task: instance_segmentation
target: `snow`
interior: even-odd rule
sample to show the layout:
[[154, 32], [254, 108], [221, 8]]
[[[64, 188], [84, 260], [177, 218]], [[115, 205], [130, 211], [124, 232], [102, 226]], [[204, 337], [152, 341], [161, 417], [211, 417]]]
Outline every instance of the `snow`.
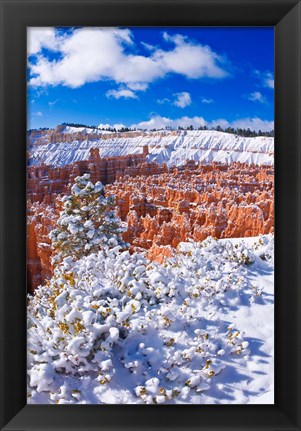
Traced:
[[88, 134], [99, 134], [101, 135], [110, 134], [113, 132], [97, 129], [99, 128], [81, 127], [69, 126], [65, 126], [61, 131], [61, 133], [66, 133], [70, 134], [75, 133], [79, 133], [77, 132]]
[[274, 404], [274, 298], [273, 235], [252, 238], [216, 240], [210, 237], [201, 243], [192, 242], [180, 244], [174, 257], [161, 264], [148, 261], [142, 253], [130, 253], [119, 248], [106, 249], [74, 261], [67, 259], [57, 267], [49, 284], [38, 288], [28, 303], [28, 402], [34, 404], [144, 404]]
[[161, 164], [165, 162], [169, 166], [178, 166], [185, 164], [187, 160], [193, 160], [204, 163], [219, 162], [226, 163], [237, 162], [273, 165], [274, 157], [274, 139], [270, 137], [258, 137], [248, 138], [217, 131], [181, 131], [173, 132], [164, 131], [160, 132], [143, 132], [139, 135], [134, 137], [129, 133], [124, 133], [119, 137], [109, 137], [105, 139], [87, 140], [81, 141], [49, 143], [36, 145], [34, 140], [29, 142], [29, 158], [30, 164], [39, 164], [43, 163], [47, 165], [62, 166], [90, 158], [90, 148], [99, 148], [100, 157], [122, 156], [132, 154], [141, 154], [144, 146], [148, 145], [149, 151], [148, 160]]

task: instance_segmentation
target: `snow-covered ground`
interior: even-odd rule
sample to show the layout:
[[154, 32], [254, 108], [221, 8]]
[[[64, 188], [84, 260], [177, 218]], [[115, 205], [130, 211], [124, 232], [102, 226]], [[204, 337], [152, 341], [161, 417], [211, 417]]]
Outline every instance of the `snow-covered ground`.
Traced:
[[274, 403], [274, 328], [273, 235], [254, 238], [215, 240], [209, 237], [201, 243], [181, 243], [175, 256], [162, 265], [147, 260], [142, 254], [121, 252], [116, 248], [89, 255], [74, 263], [69, 258], [58, 268], [49, 284], [37, 289], [35, 296], [30, 299], [28, 309], [28, 403], [91, 404], [164, 403], [223, 404]]
[[180, 166], [188, 160], [193, 160], [205, 163], [218, 162], [228, 163], [235, 162], [273, 165], [274, 159], [274, 139], [270, 137], [261, 137], [247, 138], [231, 134], [215, 131], [181, 131], [173, 132], [164, 131], [160, 132], [147, 132], [135, 137], [124, 137], [126, 133], [120, 137], [80, 141], [50, 143], [39, 145], [29, 141], [29, 164], [39, 164], [43, 163], [47, 165], [62, 166], [81, 160], [88, 160], [90, 153], [90, 148], [98, 148], [101, 157], [119, 156], [142, 153], [143, 147], [147, 145], [149, 149], [148, 160], [160, 163], [166, 162], [168, 166]]
[[83, 127], [70, 126], [66, 125], [62, 130], [61, 129], [62, 133], [69, 133], [71, 134], [81, 132], [81, 133], [90, 134], [98, 134], [102, 135], [111, 134], [113, 133], [109, 131], [103, 130], [97, 128]]

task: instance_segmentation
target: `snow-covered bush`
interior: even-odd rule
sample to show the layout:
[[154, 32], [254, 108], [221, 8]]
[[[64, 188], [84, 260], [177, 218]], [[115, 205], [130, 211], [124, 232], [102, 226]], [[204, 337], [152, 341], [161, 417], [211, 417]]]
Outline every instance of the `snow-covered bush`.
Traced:
[[[146, 403], [151, 404], [200, 402], [200, 395], [210, 387], [213, 380], [222, 381], [223, 370], [230, 362], [245, 366], [250, 351], [242, 330], [228, 323], [232, 312], [243, 303], [252, 306], [252, 286], [246, 276], [246, 267], [243, 261], [236, 259], [237, 248], [228, 246], [230, 241], [209, 239], [202, 243], [181, 243], [175, 256], [162, 265], [147, 260], [143, 254], [124, 251], [118, 246], [111, 248], [107, 246], [76, 261], [69, 257], [56, 266], [54, 276], [45, 286], [40, 286], [28, 302], [28, 403]], [[257, 251], [244, 245], [252, 259], [259, 259], [263, 249]]]
[[252, 247], [254, 251], [260, 258], [261, 259], [265, 261], [274, 262], [274, 237], [273, 233], [268, 235], [264, 235], [260, 236], [258, 240], [254, 243]]
[[104, 195], [103, 185], [99, 182], [94, 185], [90, 180], [90, 174], [85, 174], [75, 178], [75, 183], [72, 187], [70, 196], [65, 196], [62, 198], [63, 208], [57, 223], [58, 227], [49, 234], [54, 251], [53, 263], [55, 264], [61, 261], [64, 257], [71, 256], [76, 258], [96, 252], [105, 244], [113, 247], [119, 244], [125, 246], [121, 238], [121, 234], [125, 229], [119, 217], [117, 217], [114, 208], [116, 199], [112, 196], [106, 197]]

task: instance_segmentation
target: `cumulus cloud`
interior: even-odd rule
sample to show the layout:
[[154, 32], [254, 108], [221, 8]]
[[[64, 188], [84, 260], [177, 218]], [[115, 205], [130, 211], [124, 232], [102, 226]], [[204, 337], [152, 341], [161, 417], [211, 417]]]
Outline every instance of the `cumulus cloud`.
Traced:
[[128, 99], [130, 98], [137, 99], [138, 97], [132, 90], [126, 89], [120, 89], [116, 90], [109, 90], [106, 94], [106, 96], [110, 98], [111, 97], [117, 99], [124, 98]]
[[174, 105], [180, 108], [184, 108], [190, 105], [192, 102], [190, 94], [187, 92], [179, 92], [181, 93], [177, 93], [173, 94], [174, 99], [173, 101], [168, 98], [157, 99], [157, 103], [162, 105], [165, 104], [169, 103]]
[[270, 71], [262, 72], [258, 70], [255, 70], [254, 72], [255, 76], [259, 78], [263, 87], [268, 87], [266, 88], [274, 89], [274, 75]]
[[223, 118], [219, 118], [206, 123], [206, 125], [209, 129], [212, 128], [217, 128], [215, 127], [219, 126], [224, 129], [229, 128], [227, 127], [232, 127], [232, 123]]
[[190, 105], [191, 103], [191, 97], [189, 93], [187, 92], [180, 92], [182, 93], [177, 93], [175, 94], [176, 98], [175, 102], [174, 100], [174, 105], [181, 108], [184, 108]]
[[94, 82], [104, 78], [111, 78], [117, 71], [116, 65], [118, 64], [122, 67], [120, 63], [123, 58], [123, 44], [131, 45], [131, 35], [128, 29], [114, 29], [108, 28], [102, 29], [87, 28], [75, 30], [71, 35], [66, 35], [61, 38], [59, 51], [61, 55], [61, 59], [50, 60], [39, 52], [36, 62], [30, 65], [30, 69], [32, 76], [30, 83], [35, 86], [56, 85], [62, 84], [74, 88], [82, 86], [87, 82]]
[[125, 125], [121, 123], [122, 124], [118, 123], [113, 125], [111, 125], [107, 123], [108, 124], [102, 124], [102, 123], [98, 125], [98, 128], [101, 129], [114, 129], [119, 130], [126, 127]]
[[236, 120], [231, 123], [231, 127], [238, 128], [246, 129], [251, 128], [249, 129], [258, 132], [260, 129], [262, 132], [266, 132], [274, 130], [274, 123], [273, 121], [263, 120], [259, 118], [255, 117], [256, 118], [245, 118]]
[[225, 119], [220, 119], [212, 121], [207, 123], [208, 128], [215, 127], [219, 125], [223, 128], [231, 127], [234, 128], [249, 129], [257, 132], [260, 130], [263, 132], [268, 132], [274, 130], [274, 121], [263, 120], [257, 117], [252, 118], [243, 118], [235, 120], [230, 122]]
[[272, 74], [270, 73], [266, 73], [264, 78], [264, 82], [265, 86], [269, 88], [274, 89], [274, 78]]
[[263, 120], [257, 117], [253, 118], [244, 118], [240, 119], [230, 122], [225, 119], [220, 118], [212, 121], [207, 121], [202, 117], [197, 116], [191, 117], [184, 116], [177, 119], [173, 119], [157, 115], [146, 121], [141, 122], [130, 126], [131, 128], [144, 129], [150, 130], [153, 129], [164, 129], [167, 127], [171, 127], [176, 129], [180, 126], [181, 127], [186, 128], [192, 125], [196, 129], [205, 126], [209, 129], [217, 127], [218, 125], [224, 128], [230, 127], [246, 129], [250, 128], [250, 130], [258, 132], [260, 129], [262, 132], [266, 132], [274, 130], [274, 122], [272, 121]]
[[256, 102], [265, 103], [266, 101], [264, 97], [260, 92], [257, 91], [252, 93], [248, 96], [248, 98], [251, 102], [252, 101]]
[[170, 99], [166, 98], [161, 98], [163, 99], [157, 99], [157, 103], [162, 104], [170, 103]]
[[190, 117], [184, 116], [180, 118], [176, 119], [172, 119], [164, 117], [157, 115], [146, 121], [143, 121], [137, 124], [132, 124], [131, 128], [143, 129], [147, 129], [149, 130], [154, 128], [159, 129], [167, 127], [178, 128], [179, 126], [184, 128], [188, 127], [192, 125], [195, 128], [206, 125], [204, 118], [196, 116], [194, 117]]
[[46, 48], [50, 50], [55, 51], [59, 50], [60, 42], [60, 36], [56, 32], [54, 28], [41, 27], [41, 28], [36, 27], [28, 28], [27, 39], [27, 52], [29, 56], [32, 55], [37, 54], [42, 48]]
[[[101, 80], [111, 80], [117, 83], [126, 85], [133, 90], [145, 90], [150, 83], [171, 73], [183, 75], [188, 78], [196, 79], [205, 77], [210, 78], [223, 78], [228, 75], [225, 69], [224, 59], [216, 53], [209, 47], [191, 41], [180, 35], [170, 36], [166, 33], [164, 37], [171, 43], [172, 47], [168, 50], [158, 49], [153, 49], [148, 56], [139, 55], [135, 54], [135, 47], [131, 31], [127, 29], [111, 28], [81, 28], [75, 30], [70, 34], [60, 34], [53, 29], [35, 31], [31, 28], [29, 32], [28, 52], [36, 55], [34, 60], [29, 63], [31, 77], [29, 82], [31, 86], [63, 85], [73, 88], [79, 87], [89, 82], [95, 82]], [[51, 60], [40, 51], [44, 46], [58, 52], [59, 57]]]
[[171, 42], [176, 46], [171, 51], [159, 50], [154, 53], [154, 59], [161, 64], [166, 71], [180, 74], [190, 78], [199, 78], [203, 77], [218, 78], [223, 78], [229, 74], [223, 68], [224, 59], [216, 53], [208, 46], [193, 43], [180, 34], [172, 36], [165, 32], [163, 34], [164, 39]]

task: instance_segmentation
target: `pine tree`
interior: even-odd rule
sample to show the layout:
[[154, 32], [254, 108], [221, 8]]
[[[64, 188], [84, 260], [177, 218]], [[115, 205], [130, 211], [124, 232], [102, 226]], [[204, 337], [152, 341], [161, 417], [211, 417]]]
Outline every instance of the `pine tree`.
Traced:
[[114, 207], [115, 205], [115, 196], [105, 197], [103, 185], [99, 181], [94, 185], [90, 180], [90, 174], [85, 174], [75, 178], [75, 184], [72, 186], [71, 195], [63, 197], [63, 209], [58, 220], [58, 227], [51, 232], [49, 236], [52, 241], [52, 245], [54, 250], [53, 264], [57, 264], [65, 257], [70, 256], [76, 259], [81, 257], [98, 251], [104, 247], [112, 248], [117, 245], [126, 246], [121, 237], [121, 235], [125, 230], [119, 217], [117, 217]]

